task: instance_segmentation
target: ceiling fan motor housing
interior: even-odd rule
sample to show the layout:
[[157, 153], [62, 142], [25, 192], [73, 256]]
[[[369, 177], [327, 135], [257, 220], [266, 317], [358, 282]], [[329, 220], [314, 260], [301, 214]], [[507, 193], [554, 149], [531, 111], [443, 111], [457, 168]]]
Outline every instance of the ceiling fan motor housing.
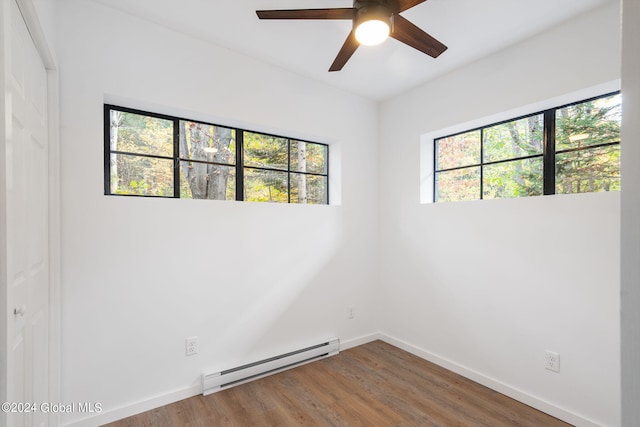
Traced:
[[355, 10], [353, 22], [353, 28], [355, 29], [362, 23], [371, 20], [378, 20], [386, 23], [393, 33], [393, 25], [392, 12], [385, 2], [373, 0], [371, 1], [361, 1], [354, 1], [354, 8]]

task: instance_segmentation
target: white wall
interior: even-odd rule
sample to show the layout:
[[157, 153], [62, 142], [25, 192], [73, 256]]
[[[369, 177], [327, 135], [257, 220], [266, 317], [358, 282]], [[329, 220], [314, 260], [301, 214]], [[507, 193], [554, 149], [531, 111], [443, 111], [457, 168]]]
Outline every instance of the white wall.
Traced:
[[55, 46], [56, 42], [55, 33], [55, 0], [30, 0], [36, 10], [42, 31], [46, 39], [47, 45], [51, 55], [55, 60]]
[[623, 100], [622, 159], [622, 220], [621, 246], [622, 258], [621, 308], [622, 376], [622, 425], [626, 427], [640, 426], [640, 345], [640, 143], [640, 120], [640, 58], [637, 54], [640, 50], [640, 1], [624, 0], [623, 5], [623, 46], [622, 79]]
[[[198, 392], [201, 372], [229, 368], [334, 336], [349, 341], [375, 332], [371, 285], [378, 280], [375, 272], [377, 243], [377, 104], [223, 49], [86, 1], [66, 0], [58, 2], [58, 55], [61, 63], [63, 276], [62, 301], [62, 402], [102, 402], [105, 412], [99, 422]], [[333, 206], [308, 206], [210, 201], [108, 197], [103, 195], [103, 136], [102, 107], [104, 100], [130, 106], [330, 143]], [[192, 357], [184, 356], [184, 338], [198, 335], [201, 353]], [[63, 421], [71, 424], [89, 414], [64, 414]], [[356, 305], [356, 319], [347, 320], [347, 306]]]
[[[619, 327], [619, 283], [620, 277], [619, 194], [590, 194], [442, 204], [420, 204], [419, 138], [424, 134], [534, 104], [620, 78], [619, 5], [615, 1], [546, 32], [458, 70], [384, 103], [381, 108], [380, 203], [382, 277], [381, 301], [385, 301], [381, 331], [403, 346], [575, 424], [615, 426], [620, 424]], [[561, 353], [561, 371], [559, 375], [543, 369], [544, 350], [548, 349]]]

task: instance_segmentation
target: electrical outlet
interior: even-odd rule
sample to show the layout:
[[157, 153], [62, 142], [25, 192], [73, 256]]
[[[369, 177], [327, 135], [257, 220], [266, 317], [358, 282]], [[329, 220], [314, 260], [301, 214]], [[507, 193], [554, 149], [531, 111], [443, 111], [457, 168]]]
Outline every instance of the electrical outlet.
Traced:
[[555, 372], [559, 372], [560, 366], [560, 356], [558, 353], [547, 350], [545, 352], [545, 368], [548, 370]]
[[190, 356], [198, 354], [198, 337], [190, 337], [185, 339], [185, 354], [186, 356]]
[[348, 319], [354, 319], [355, 317], [355, 307], [356, 306], [352, 305], [348, 307]]

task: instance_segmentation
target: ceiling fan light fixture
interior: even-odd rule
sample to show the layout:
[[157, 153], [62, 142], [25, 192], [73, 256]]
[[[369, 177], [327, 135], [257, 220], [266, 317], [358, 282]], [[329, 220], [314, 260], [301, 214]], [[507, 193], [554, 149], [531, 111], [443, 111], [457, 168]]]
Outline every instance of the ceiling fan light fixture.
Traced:
[[367, 46], [373, 46], [381, 43], [389, 37], [391, 30], [391, 13], [386, 7], [379, 5], [371, 5], [373, 6], [363, 7], [358, 11], [354, 21], [355, 35], [357, 41], [361, 44]]
[[569, 136], [569, 139], [571, 143], [576, 142], [584, 140], [589, 138], [590, 136], [590, 134], [586, 133], [582, 133], [580, 134], [574, 134]]
[[386, 22], [374, 19], [373, 20], [369, 20], [362, 23], [356, 28], [355, 35], [359, 43], [366, 46], [374, 46], [379, 44], [386, 40], [390, 33], [390, 27]]

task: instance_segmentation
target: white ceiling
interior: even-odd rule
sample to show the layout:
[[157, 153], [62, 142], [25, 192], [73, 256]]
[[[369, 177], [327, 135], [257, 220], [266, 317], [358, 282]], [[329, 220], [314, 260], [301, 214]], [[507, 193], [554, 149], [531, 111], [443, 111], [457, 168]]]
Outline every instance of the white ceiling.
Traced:
[[331, 73], [327, 71], [351, 29], [351, 21], [259, 21], [255, 13], [256, 9], [285, 9], [339, 7], [351, 7], [353, 0], [92, 0], [224, 47], [369, 98], [379, 100], [394, 96], [448, 71], [531, 36], [581, 13], [613, 0], [429, 0], [403, 13], [403, 16], [445, 44], [450, 48], [438, 58], [434, 59], [393, 39], [374, 47], [360, 47], [341, 71]]

